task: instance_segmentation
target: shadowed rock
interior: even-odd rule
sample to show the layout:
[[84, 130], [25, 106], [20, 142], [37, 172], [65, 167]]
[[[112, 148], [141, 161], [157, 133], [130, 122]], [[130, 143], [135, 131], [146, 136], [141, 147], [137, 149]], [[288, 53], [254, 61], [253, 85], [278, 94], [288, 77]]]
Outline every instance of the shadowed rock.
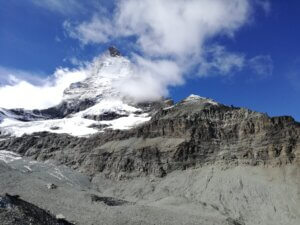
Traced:
[[120, 206], [129, 204], [133, 204], [124, 200], [114, 198], [110, 197], [102, 197], [95, 195], [91, 195], [91, 198], [92, 202], [101, 202], [108, 206]]
[[52, 215], [44, 210], [32, 204], [20, 199], [18, 196], [13, 196], [8, 194], [4, 194], [6, 195], [0, 196], [0, 217], [1, 225], [33, 225], [31, 224], [38, 225], [72, 225], [72, 224], [63, 219], [57, 219]]
[[110, 56], [114, 57], [121, 56], [121, 53], [120, 52], [116, 47], [112, 46], [110, 48], [109, 46], [109, 50], [108, 48], [110, 55]]

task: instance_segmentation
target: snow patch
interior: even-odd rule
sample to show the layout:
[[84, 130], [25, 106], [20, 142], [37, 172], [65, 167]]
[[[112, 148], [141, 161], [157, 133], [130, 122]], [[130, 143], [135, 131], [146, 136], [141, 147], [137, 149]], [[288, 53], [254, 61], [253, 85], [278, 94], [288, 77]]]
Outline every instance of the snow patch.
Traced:
[[121, 100], [117, 99], [104, 99], [97, 104], [87, 109], [76, 114], [74, 115], [78, 116], [82, 116], [82, 117], [90, 115], [100, 115], [106, 113], [113, 113], [111, 112], [121, 115], [128, 115], [131, 113], [141, 112], [142, 110], [129, 105], [122, 102]]
[[144, 114], [136, 115], [132, 113], [126, 117], [122, 117], [114, 120], [108, 121], [96, 121], [88, 119], [82, 118], [79, 113], [73, 116], [75, 117], [67, 118], [50, 120], [38, 121], [24, 122], [16, 120], [10, 119], [5, 119], [0, 125], [1, 130], [3, 134], [11, 135], [19, 137], [25, 134], [32, 134], [36, 132], [41, 132], [46, 131], [51, 133], [68, 134], [74, 136], [82, 137], [89, 136], [98, 132], [101, 132], [93, 125], [108, 125], [107, 128], [123, 130], [133, 128], [133, 127], [150, 120], [149, 114]]
[[152, 118], [147, 114], [142, 114], [138, 116], [132, 114], [127, 117], [122, 117], [114, 120], [108, 121], [102, 121], [99, 123], [104, 124], [109, 126], [106, 128], [110, 128], [116, 130], [123, 130], [130, 129], [138, 125], [146, 122], [150, 120]]
[[171, 106], [163, 108], [163, 110], [167, 110], [171, 109], [175, 107], [174, 105]]
[[84, 136], [96, 133], [99, 131], [93, 128], [88, 128], [94, 123], [93, 121], [78, 117], [70, 118], [39, 121], [25, 122], [9, 119], [5, 119], [0, 126], [1, 130], [2, 128], [2, 133], [19, 137], [25, 134], [31, 134], [37, 132], [41, 132], [45, 131], [55, 133], [64, 133], [69, 134], [75, 136]]
[[29, 167], [31, 166], [28, 166], [24, 165], [24, 169], [25, 167], [28, 171], [32, 171], [33, 170]]

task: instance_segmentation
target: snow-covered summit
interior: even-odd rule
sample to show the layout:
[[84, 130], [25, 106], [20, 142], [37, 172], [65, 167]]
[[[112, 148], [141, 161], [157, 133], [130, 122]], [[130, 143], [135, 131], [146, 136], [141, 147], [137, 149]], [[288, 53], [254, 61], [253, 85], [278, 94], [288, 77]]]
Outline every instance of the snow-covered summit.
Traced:
[[132, 75], [130, 67], [130, 61], [126, 58], [121, 56], [117, 57], [112, 56], [109, 54], [104, 54], [104, 55], [94, 60], [89, 67], [87, 71], [87, 76], [85, 80], [75, 83], [71, 84], [69, 88], [64, 91], [63, 101], [70, 102], [74, 102], [82, 101], [87, 99], [92, 100], [98, 102], [106, 98], [116, 97], [120, 97], [120, 94], [115, 85], [115, 84], [123, 79], [130, 77]]
[[[40, 117], [34, 116], [32, 120], [22, 119], [18, 114], [14, 114], [11, 110], [0, 110], [0, 134], [18, 136], [44, 131], [56, 133], [65, 133], [77, 136], [84, 136], [104, 131], [106, 129], [129, 129], [141, 123], [148, 121], [151, 117], [144, 109], [125, 101], [124, 98], [118, 90], [117, 84], [124, 79], [128, 79], [132, 76], [131, 63], [127, 58], [123, 57], [115, 47], [111, 47], [107, 53], [97, 58], [88, 66], [87, 70], [86, 78], [82, 81], [71, 84], [64, 92], [63, 100], [61, 104], [56, 107], [36, 112], [41, 113]], [[20, 115], [25, 116], [25, 111]], [[26, 112], [29, 116], [32, 114]]]

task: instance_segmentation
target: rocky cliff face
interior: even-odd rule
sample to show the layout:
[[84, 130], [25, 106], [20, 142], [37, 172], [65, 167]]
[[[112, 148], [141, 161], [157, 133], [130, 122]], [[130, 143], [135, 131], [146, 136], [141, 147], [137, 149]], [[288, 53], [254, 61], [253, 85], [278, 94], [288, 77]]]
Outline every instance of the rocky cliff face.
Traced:
[[241, 108], [229, 107], [201, 97], [192, 96], [173, 106], [159, 109], [150, 121], [132, 129], [124, 131], [114, 130], [107, 130], [88, 138], [80, 138], [63, 135], [44, 133], [38, 133], [17, 138], [11, 138], [0, 142], [0, 149], [13, 151], [38, 160], [44, 160], [53, 159], [61, 163], [89, 174], [94, 175], [100, 173], [104, 174], [108, 177], [120, 179], [139, 176], [150, 175], [161, 177], [175, 170], [184, 170], [188, 168], [196, 168], [208, 165], [220, 165], [226, 167], [234, 167], [240, 165], [251, 165], [278, 166], [290, 164], [300, 165], [300, 124], [290, 117], [268, 117], [267, 115]]

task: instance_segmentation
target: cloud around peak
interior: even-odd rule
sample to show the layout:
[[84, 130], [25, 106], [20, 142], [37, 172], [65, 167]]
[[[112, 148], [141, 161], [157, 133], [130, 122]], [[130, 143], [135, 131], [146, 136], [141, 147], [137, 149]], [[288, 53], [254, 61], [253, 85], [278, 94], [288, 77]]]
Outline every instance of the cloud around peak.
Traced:
[[[264, 68], [260, 62], [266, 58], [259, 58], [248, 59], [245, 54], [232, 52], [212, 40], [216, 37], [224, 37], [233, 38], [237, 30], [253, 21], [254, 11], [258, 6], [266, 11], [269, 6], [269, 0], [258, 0], [254, 1], [246, 0], [148, 0], [141, 1], [137, 0], [117, 0], [115, 9], [111, 15], [103, 14], [103, 11], [94, 14], [89, 20], [76, 24], [70, 21], [64, 22], [64, 27], [71, 38], [78, 39], [83, 45], [108, 43], [112, 41], [126, 39], [136, 53], [132, 54], [131, 59], [135, 64], [135, 73], [134, 79], [124, 83], [124, 90], [129, 86], [133, 88], [125, 93], [134, 96], [138, 99], [143, 95], [154, 96], [153, 92], [167, 95], [170, 86], [183, 84], [186, 76], [190, 75], [191, 71], [197, 70], [196, 76], [205, 77], [212, 75], [219, 75], [226, 76], [242, 70], [246, 67], [251, 67], [255, 73], [270, 73], [271, 68]], [[147, 86], [146, 90], [139, 90], [142, 86]]]
[[[249, 58], [245, 53], [233, 52], [215, 41], [216, 37], [233, 39], [237, 30], [252, 21], [256, 7], [267, 9], [270, 1], [264, 0], [144, 0], [117, 0], [113, 11], [109, 14], [107, 10], [99, 8], [90, 11], [91, 16], [88, 20], [78, 21], [71, 17], [63, 23], [63, 27], [69, 36], [74, 39], [78, 39], [83, 46], [90, 44], [101, 44], [125, 40], [131, 52], [130, 57], [132, 64], [132, 76], [115, 84], [124, 95], [132, 98], [137, 101], [152, 100], [168, 95], [169, 87], [184, 84], [187, 76], [207, 77], [213, 75], [228, 76], [249, 67], [255, 73], [262, 77], [266, 74], [271, 74], [273, 69], [271, 56], [260, 56]], [[49, 79], [35, 81], [29, 81], [18, 70], [11, 73], [19, 79], [12, 79], [7, 83], [0, 88], [0, 107], [12, 108], [16, 107], [33, 108], [43, 108], [52, 106], [59, 103], [62, 98], [63, 90], [71, 83], [81, 79], [85, 76], [86, 70], [58, 69]], [[80, 1], [76, 0], [59, 1], [55, 0], [36, 1], [32, 0], [35, 4], [53, 11], [64, 13], [65, 8], [71, 12], [84, 8], [84, 4]], [[75, 57], [71, 59], [74, 64], [82, 65]]]

